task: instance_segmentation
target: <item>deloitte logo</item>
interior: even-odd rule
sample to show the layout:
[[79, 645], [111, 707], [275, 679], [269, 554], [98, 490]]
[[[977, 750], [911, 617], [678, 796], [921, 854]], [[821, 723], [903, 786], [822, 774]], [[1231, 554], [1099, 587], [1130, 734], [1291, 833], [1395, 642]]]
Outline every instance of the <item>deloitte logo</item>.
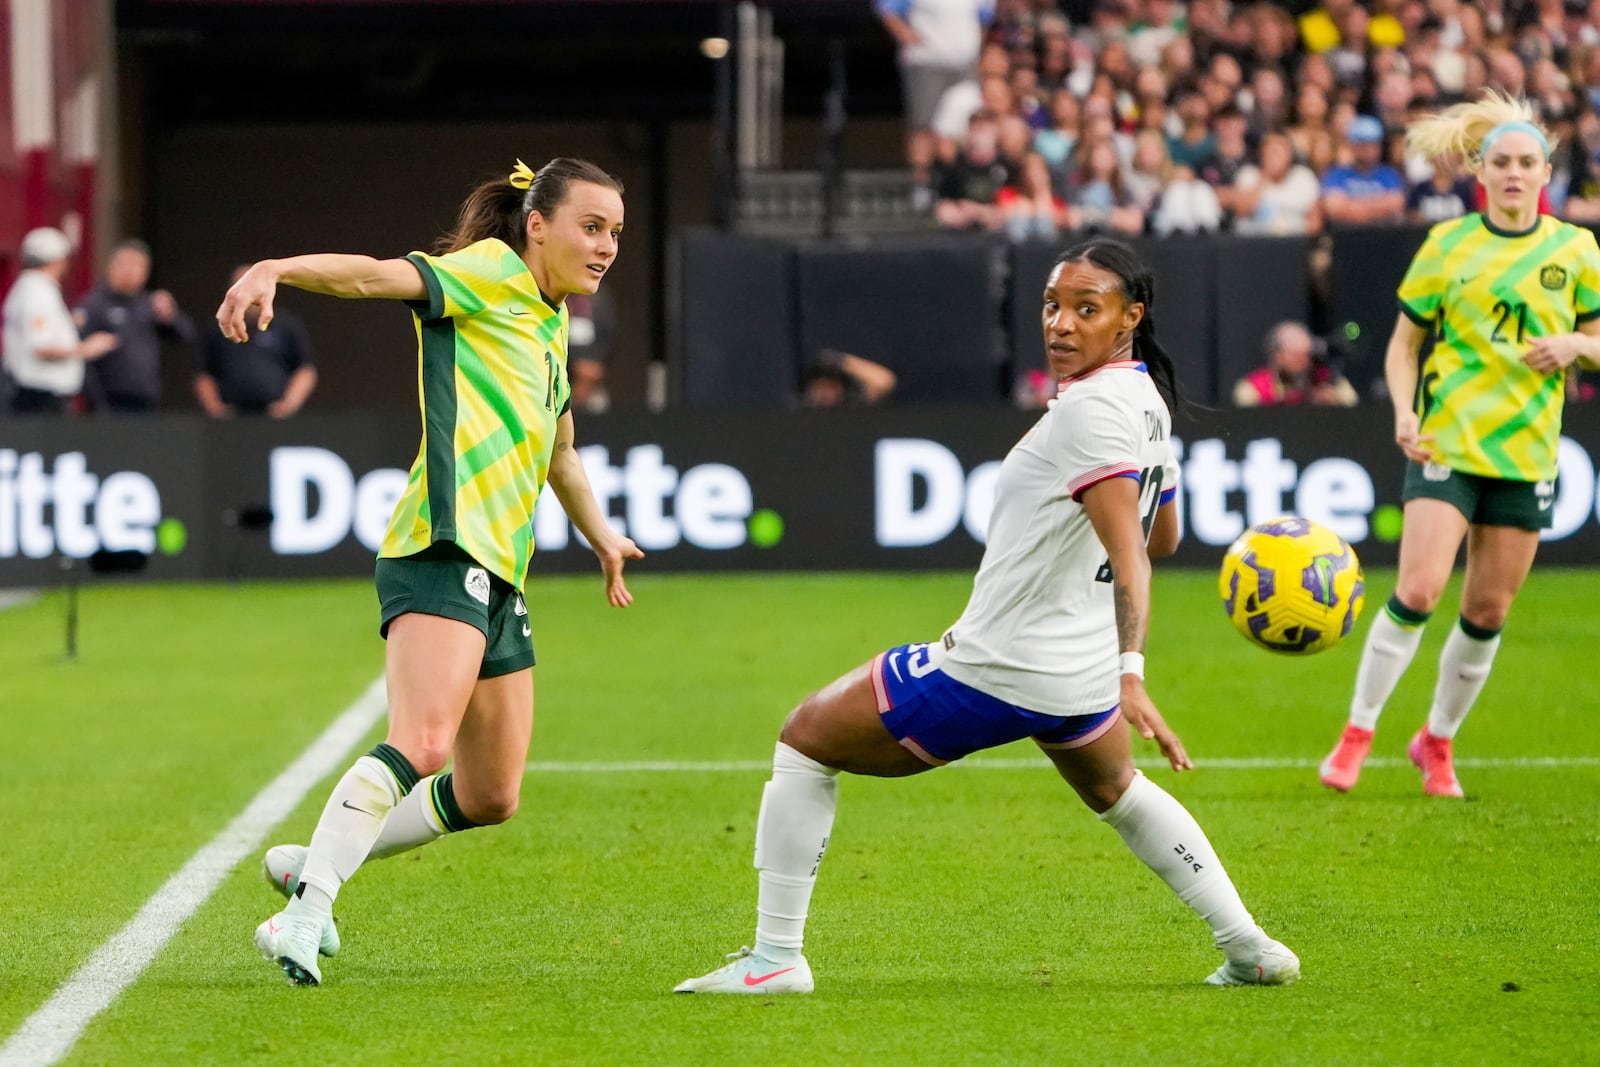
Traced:
[[[650, 552], [686, 545], [707, 550], [728, 550], [748, 544], [769, 548], [782, 540], [783, 519], [771, 510], [755, 510], [750, 482], [742, 472], [728, 464], [708, 463], [681, 470], [666, 463], [661, 446], [650, 444], [628, 448], [621, 466], [613, 465], [607, 447], [595, 444], [577, 450], [595, 496], [611, 525]], [[325, 448], [280, 446], [269, 455], [273, 551], [283, 555], [315, 554], [332, 550], [353, 533], [362, 546], [375, 551], [380, 547], [391, 515], [407, 484], [407, 471], [382, 467], [358, 477], [343, 457]], [[548, 484], [534, 512], [534, 539], [538, 552], [559, 552], [580, 540]], [[613, 502], [621, 502], [620, 515], [613, 514]]]
[[[1249, 526], [1283, 514], [1298, 514], [1326, 526], [1354, 545], [1373, 538], [1390, 543], [1401, 535], [1401, 510], [1393, 504], [1378, 505], [1376, 485], [1369, 468], [1354, 458], [1326, 455], [1301, 464], [1286, 456], [1280, 439], [1267, 437], [1245, 441], [1237, 459], [1229, 454], [1229, 443], [1212, 437], [1186, 444], [1175, 438], [1172, 445], [1181, 467], [1179, 505], [1186, 535], [1207, 546], [1227, 546]], [[985, 461], [968, 472], [954, 452], [936, 441], [921, 439], [884, 439], [875, 448], [875, 536], [879, 547], [897, 548], [935, 545], [962, 529], [979, 544], [984, 543], [1000, 463]], [[1562, 437], [1558, 453], [1559, 477], [1553, 493], [1543, 498], [1551, 512], [1553, 525], [1540, 536], [1547, 541], [1570, 537], [1600, 515], [1600, 486], [1594, 460], [1578, 441]], [[1397, 469], [1402, 462], [1385, 447], [1373, 452]]]
[[139, 471], [119, 471], [101, 478], [89, 471], [85, 455], [80, 452], [61, 453], [48, 470], [43, 453], [0, 449], [0, 559], [45, 559], [57, 554], [81, 559], [101, 550], [175, 554], [183, 548], [184, 530], [176, 518], [163, 521], [160, 492], [152, 479]]

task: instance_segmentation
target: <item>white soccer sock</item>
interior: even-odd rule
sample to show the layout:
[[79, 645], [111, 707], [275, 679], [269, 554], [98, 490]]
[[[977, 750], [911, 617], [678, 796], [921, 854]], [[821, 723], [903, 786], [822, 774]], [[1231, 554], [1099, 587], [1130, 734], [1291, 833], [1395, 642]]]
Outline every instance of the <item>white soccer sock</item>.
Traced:
[[803, 943], [803, 932], [815, 879], [830, 836], [836, 808], [837, 771], [807, 757], [780, 741], [775, 748], [772, 779], [765, 785], [756, 827], [755, 864], [759, 872], [758, 917], [755, 952], [770, 962], [785, 963], [799, 957]]
[[1098, 817], [1119, 832], [1128, 847], [1210, 926], [1218, 946], [1230, 955], [1256, 948], [1262, 935], [1201, 828], [1182, 804], [1136, 769], [1132, 783], [1112, 807]]
[[1423, 634], [1424, 624], [1409, 626], [1398, 623], [1387, 608], [1379, 612], [1370, 629], [1361, 658], [1349, 714], [1350, 724], [1369, 730], [1374, 730], [1384, 705], [1415, 655]]
[[384, 859], [432, 842], [448, 832], [435, 810], [432, 792], [436, 775], [429, 775], [419, 780], [416, 786], [391, 810], [367, 856], [367, 860]]
[[1436, 737], [1454, 738], [1486, 682], [1500, 642], [1500, 635], [1496, 633], [1486, 639], [1470, 636], [1460, 624], [1452, 628], [1441, 654], [1438, 679], [1428, 721], [1428, 731]]
[[402, 794], [394, 775], [383, 762], [371, 755], [364, 755], [355, 762], [333, 789], [311, 839], [304, 868], [300, 875], [301, 899], [319, 910], [329, 910], [343, 883], [353, 876], [371, 850], [391, 809], [401, 800]]

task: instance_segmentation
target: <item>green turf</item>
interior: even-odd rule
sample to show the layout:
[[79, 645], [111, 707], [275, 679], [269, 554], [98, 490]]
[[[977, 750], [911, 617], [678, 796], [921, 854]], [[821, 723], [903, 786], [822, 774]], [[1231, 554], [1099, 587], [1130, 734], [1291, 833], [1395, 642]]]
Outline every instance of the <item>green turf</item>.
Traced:
[[[275, 904], [251, 861], [236, 870], [126, 993], [91, 1025], [66, 1063], [327, 1063], [776, 1064], [1473, 1064], [1585, 1062], [1600, 1009], [1600, 766], [1463, 768], [1467, 803], [1424, 799], [1409, 767], [1375, 767], [1350, 796], [1327, 794], [1310, 769], [1207, 769], [1206, 758], [1319, 759], [1340, 727], [1362, 636], [1308, 661], [1269, 657], [1228, 630], [1208, 574], [1160, 574], [1149, 662], [1150, 690], [1203, 766], [1184, 776], [1146, 766], [1201, 819], [1258, 918], [1302, 955], [1306, 977], [1292, 988], [1215, 990], [1198, 982], [1219, 961], [1202, 927], [1047, 770], [957, 767], [910, 781], [847, 780], [807, 942], [819, 992], [808, 998], [685, 998], [666, 991], [750, 939], [755, 910], [750, 846], [762, 772], [536, 774], [528, 778], [518, 819], [366, 868], [339, 901], [346, 952], [325, 966], [323, 988], [293, 990], [253, 951], [251, 931]], [[0, 908], [1, 1041], [378, 675], [382, 660], [368, 583], [94, 587], [84, 591], [80, 658], [64, 663], [59, 598], [0, 613], [0, 714], [8, 774], [0, 782], [0, 857], [12, 878]], [[535, 580], [530, 601], [541, 662], [533, 758], [546, 761], [765, 760], [784, 712], [808, 691], [891, 643], [935, 637], [961, 608], [970, 575], [634, 578], [635, 608], [606, 609], [597, 579]], [[1494, 676], [1457, 749], [1461, 757], [1600, 756], [1599, 702], [1586, 668], [1600, 645], [1600, 573], [1537, 571], [1518, 602]], [[1423, 714], [1449, 601], [1392, 704], [1374, 753], [1395, 760]], [[281, 838], [305, 840], [326, 792], [324, 782], [287, 819]], [[1393, 576], [1371, 574], [1372, 612]]]

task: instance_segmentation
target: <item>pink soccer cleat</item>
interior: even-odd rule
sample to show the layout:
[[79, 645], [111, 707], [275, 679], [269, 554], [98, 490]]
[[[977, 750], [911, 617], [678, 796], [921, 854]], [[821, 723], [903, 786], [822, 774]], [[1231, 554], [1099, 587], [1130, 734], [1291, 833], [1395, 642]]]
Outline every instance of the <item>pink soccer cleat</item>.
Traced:
[[1408, 757], [1424, 774], [1423, 787], [1425, 794], [1432, 796], [1461, 798], [1465, 794], [1454, 772], [1451, 739], [1433, 736], [1425, 727], [1417, 733], [1408, 746]]
[[1351, 725], [1347, 725], [1336, 748], [1321, 764], [1320, 779], [1325, 786], [1346, 793], [1356, 784], [1364, 761], [1368, 754], [1374, 738], [1374, 731]]

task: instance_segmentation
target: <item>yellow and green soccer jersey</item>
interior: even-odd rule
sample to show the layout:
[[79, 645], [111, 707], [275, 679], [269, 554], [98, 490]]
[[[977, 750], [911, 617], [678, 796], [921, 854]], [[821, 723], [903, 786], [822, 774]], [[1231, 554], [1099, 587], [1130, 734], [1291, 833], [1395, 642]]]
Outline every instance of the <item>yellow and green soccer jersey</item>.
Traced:
[[1422, 374], [1421, 433], [1434, 435], [1433, 446], [1447, 466], [1464, 473], [1531, 482], [1554, 479], [1565, 390], [1565, 375], [1540, 373], [1520, 362], [1534, 338], [1572, 332], [1578, 324], [1600, 315], [1600, 249], [1592, 232], [1542, 215], [1530, 231], [1514, 234], [1496, 229], [1479, 213], [1433, 225], [1397, 291], [1402, 311], [1418, 324], [1433, 331], [1435, 345]]
[[412, 304], [419, 345], [419, 387], [424, 436], [405, 491], [392, 516], [379, 556], [393, 558], [414, 554], [438, 542], [454, 542], [496, 576], [521, 589], [533, 549], [532, 515], [550, 465], [558, 420], [568, 407], [570, 389], [567, 377], [568, 318], [565, 306], [551, 307], [520, 257], [500, 239], [487, 239], [441, 257], [415, 252], [408, 257], [426, 282], [427, 300]]

